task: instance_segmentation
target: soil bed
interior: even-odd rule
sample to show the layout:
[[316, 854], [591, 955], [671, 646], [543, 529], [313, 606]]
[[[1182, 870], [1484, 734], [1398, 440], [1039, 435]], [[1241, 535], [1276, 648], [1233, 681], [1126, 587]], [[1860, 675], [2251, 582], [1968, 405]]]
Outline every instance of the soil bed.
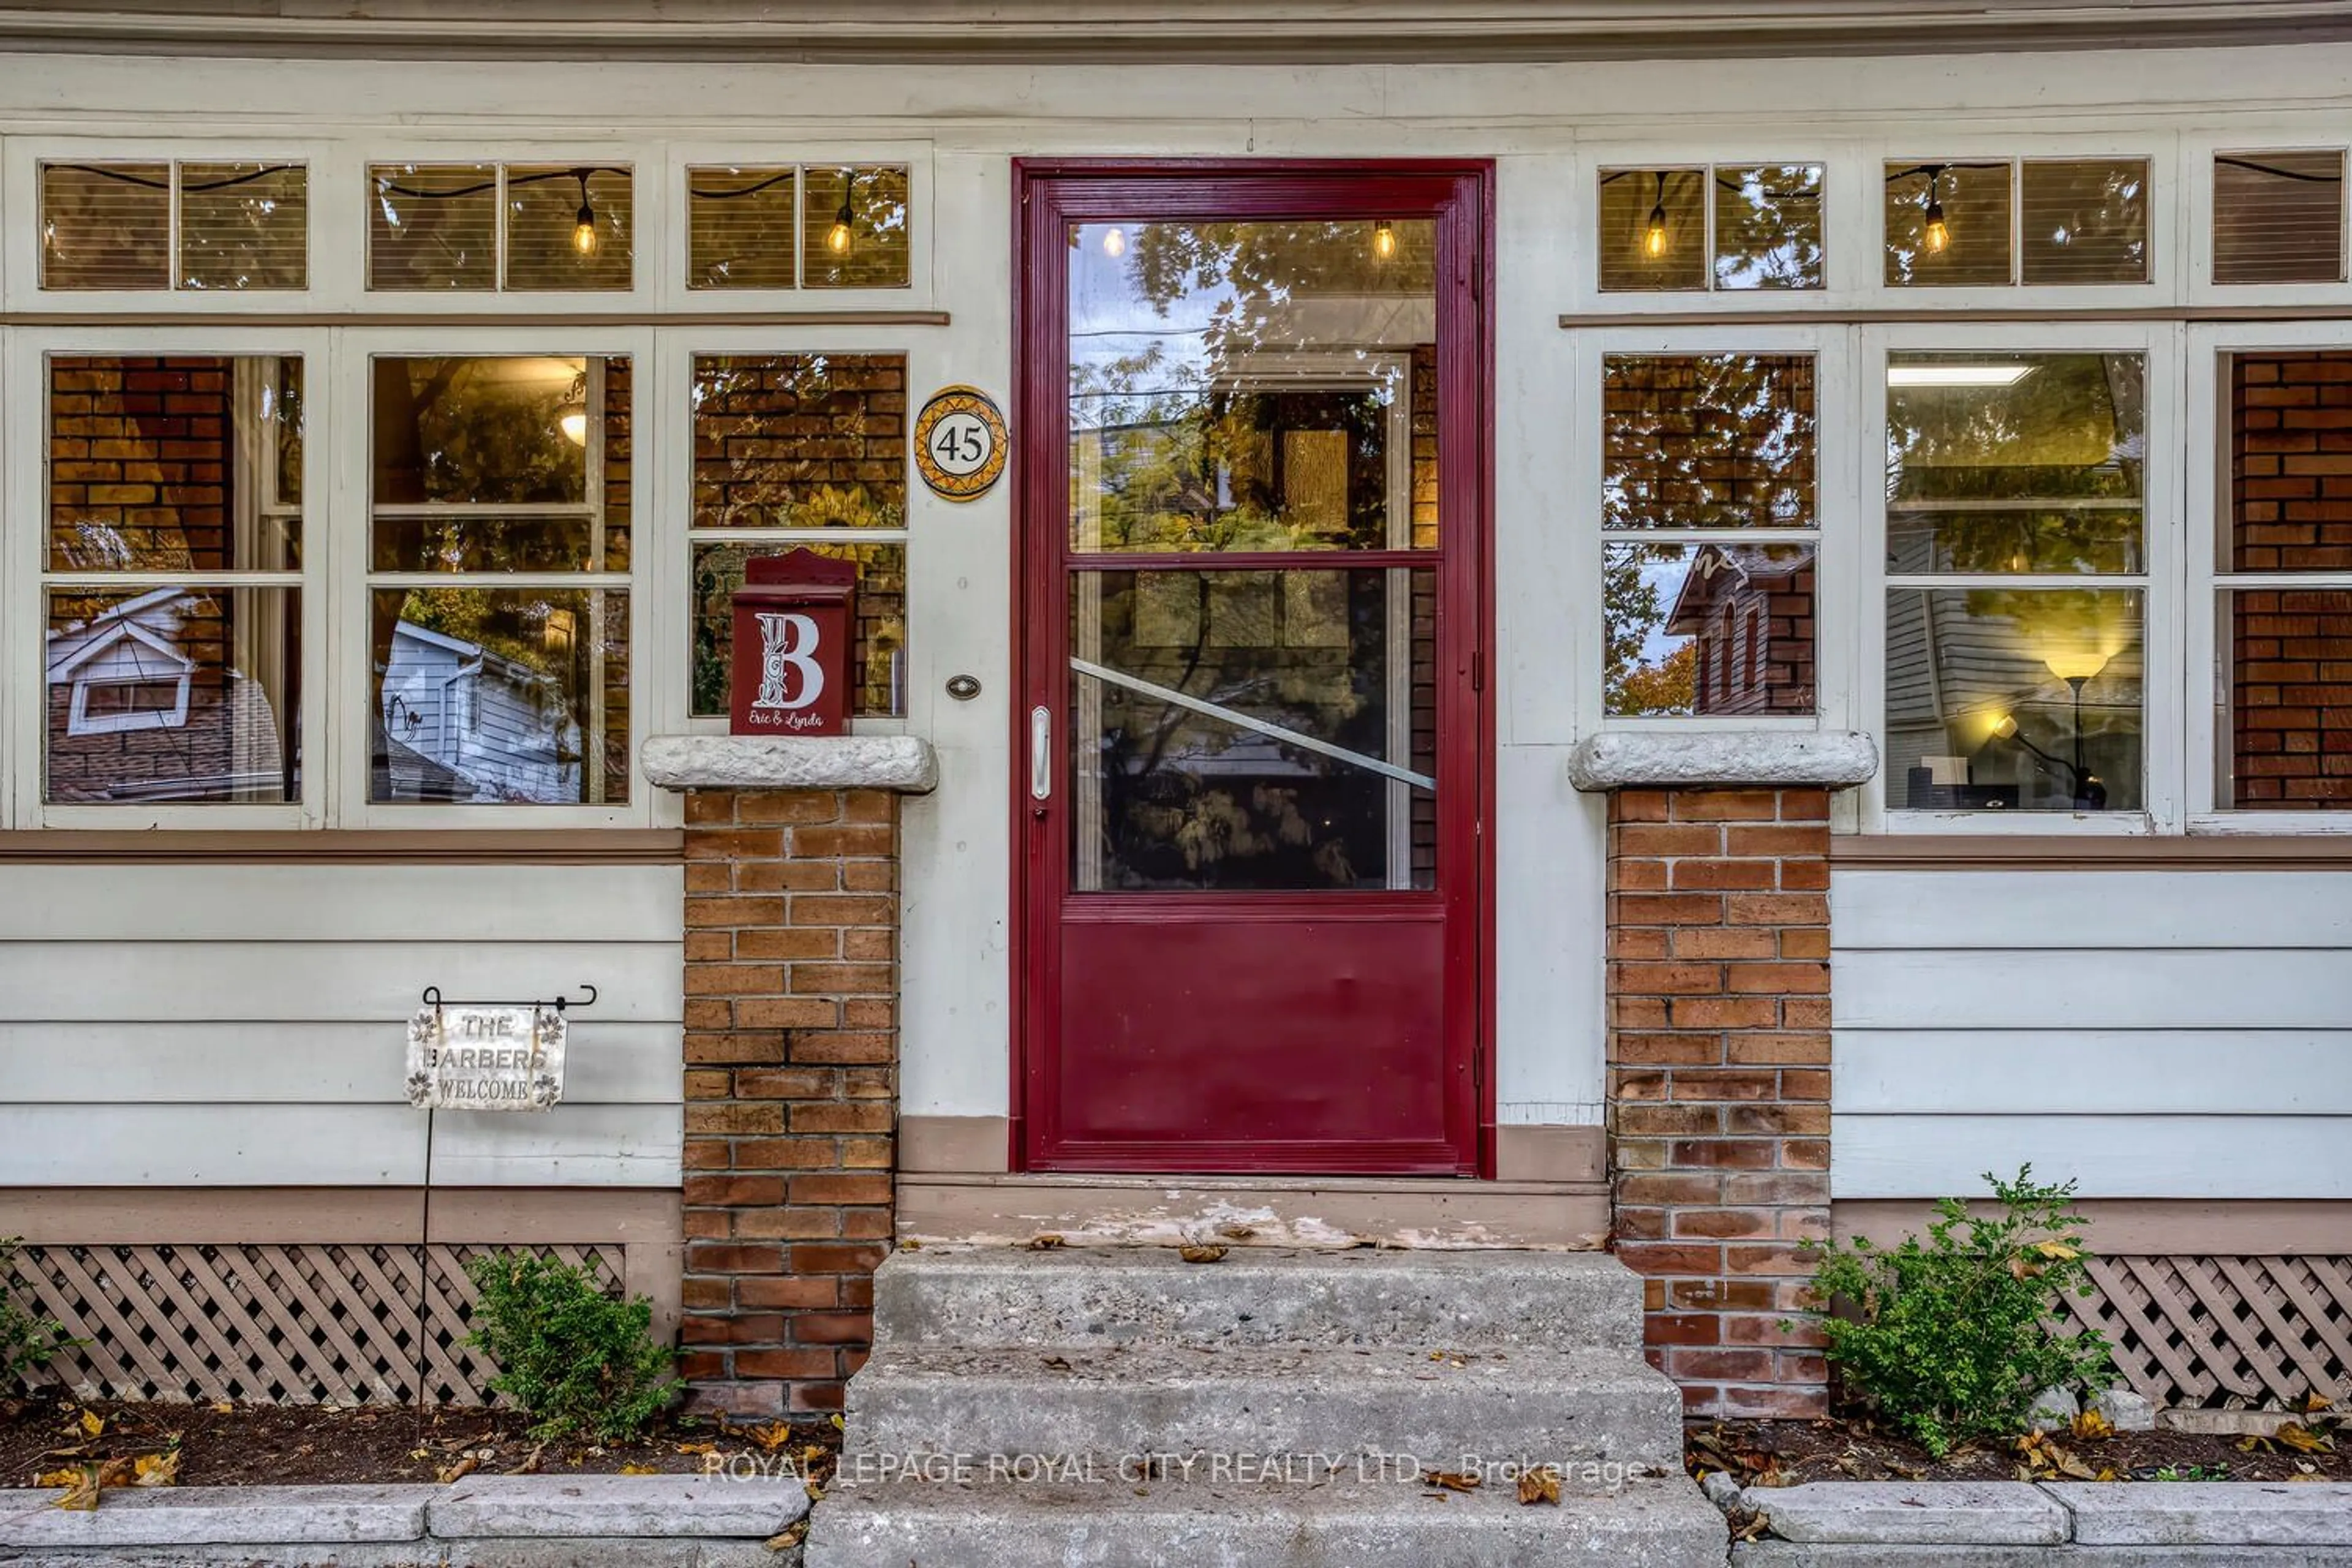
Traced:
[[[827, 1417], [803, 1418], [791, 1424], [723, 1424], [716, 1418], [680, 1415], [663, 1422], [646, 1441], [602, 1447], [583, 1442], [539, 1443], [526, 1435], [527, 1420], [514, 1411], [475, 1407], [418, 1411], [409, 1407], [223, 1406], [202, 1404], [85, 1402], [53, 1396], [0, 1401], [0, 1488], [28, 1488], [39, 1475], [115, 1460], [122, 1471], [140, 1457], [177, 1452], [176, 1485], [205, 1486], [433, 1482], [468, 1474], [694, 1473], [724, 1460], [770, 1477], [789, 1472], [821, 1481], [830, 1475], [840, 1435]], [[104, 1424], [94, 1438], [87, 1429], [85, 1412]]]
[[1982, 1442], [1958, 1447], [1938, 1460], [1916, 1444], [1856, 1418], [1802, 1421], [1692, 1421], [1685, 1427], [1685, 1459], [1693, 1475], [1725, 1470], [1744, 1485], [1776, 1486], [1830, 1480], [2054, 1480], [2084, 1479], [2212, 1481], [2352, 1480], [2352, 1432], [2338, 1432], [2325, 1415], [2313, 1415], [2310, 1429], [2330, 1447], [2305, 1453], [2277, 1438], [2260, 1439], [2162, 1430], [2083, 1436], [2072, 1431], [2053, 1432], [2046, 1442], [2023, 1448], [2019, 1442]]

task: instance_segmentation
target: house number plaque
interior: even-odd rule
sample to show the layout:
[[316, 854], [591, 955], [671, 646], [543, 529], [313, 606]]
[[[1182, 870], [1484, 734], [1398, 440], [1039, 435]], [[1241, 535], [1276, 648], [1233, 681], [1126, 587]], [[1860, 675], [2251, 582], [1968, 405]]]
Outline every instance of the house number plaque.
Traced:
[[953, 385], [937, 392], [921, 408], [914, 426], [913, 440], [917, 467], [928, 488], [946, 500], [963, 502], [979, 498], [995, 484], [1006, 466], [1009, 444], [1007, 425], [1000, 407], [985, 393], [968, 385]]

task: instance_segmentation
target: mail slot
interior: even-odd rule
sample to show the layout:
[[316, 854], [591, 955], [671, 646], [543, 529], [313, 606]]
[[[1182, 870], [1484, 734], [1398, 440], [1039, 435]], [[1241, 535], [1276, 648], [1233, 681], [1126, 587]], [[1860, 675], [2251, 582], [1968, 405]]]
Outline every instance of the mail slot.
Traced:
[[746, 583], [732, 595], [733, 633], [730, 714], [732, 733], [815, 736], [847, 733], [850, 708], [856, 565], [803, 548], [780, 556], [754, 556], [746, 563]]

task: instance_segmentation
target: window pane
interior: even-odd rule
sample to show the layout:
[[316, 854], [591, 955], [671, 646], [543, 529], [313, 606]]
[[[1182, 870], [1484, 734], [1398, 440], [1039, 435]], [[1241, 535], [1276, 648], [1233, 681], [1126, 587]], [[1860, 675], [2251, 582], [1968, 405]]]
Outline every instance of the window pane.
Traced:
[[204, 573], [294, 570], [299, 567], [299, 403], [302, 364], [299, 359], [190, 356], [53, 356], [48, 357], [49, 570], [74, 573], [127, 571]]
[[1895, 574], [2136, 573], [2145, 569], [2142, 549], [2145, 368], [2140, 355], [1968, 353], [1895, 353], [1888, 363], [1887, 571]]
[[2343, 279], [2344, 205], [2343, 201], [2344, 153], [2340, 151], [2230, 153], [2216, 156], [2213, 274], [2217, 283], [2333, 282]]
[[505, 288], [524, 291], [627, 290], [633, 287], [632, 182], [628, 170], [509, 165], [506, 171]]
[[813, 167], [803, 171], [806, 191], [803, 219], [803, 275], [806, 288], [906, 288], [910, 279], [908, 170], [902, 166], [858, 166], [853, 169]]
[[2220, 731], [2227, 739], [2218, 794], [2221, 806], [2240, 809], [2352, 810], [2352, 588], [2268, 589], [2225, 591], [2221, 597], [2220, 647], [2224, 650], [2228, 697]]
[[2147, 279], [2147, 163], [2144, 159], [2055, 162], [2027, 161], [2021, 168], [2022, 282], [2056, 285], [2145, 282]]
[[698, 356], [694, 360], [692, 395], [695, 459], [692, 525], [696, 528], [900, 528], [906, 521], [906, 376], [904, 358], [897, 355], [782, 354], [753, 356]]
[[1325, 551], [1434, 546], [1437, 528], [1434, 224], [1420, 219], [1388, 222], [1149, 223], [1075, 227], [1067, 262], [1072, 320], [1087, 323], [1070, 335], [1072, 548], [1081, 552]]
[[689, 247], [688, 287], [692, 289], [793, 289], [795, 285], [795, 171], [790, 168], [704, 167], [688, 169]]
[[1611, 716], [1810, 713], [1814, 710], [1814, 545], [1808, 543], [1700, 545], [1612, 543], [1607, 546], [1604, 572], [1604, 693]]
[[41, 287], [46, 289], [163, 289], [170, 287], [170, 166], [159, 163], [46, 164], [41, 167], [42, 249]]
[[2243, 572], [2352, 572], [2352, 351], [2233, 355], [2231, 380], [2232, 419], [2231, 501], [2221, 552], [2229, 570]]
[[379, 290], [491, 289], [496, 287], [498, 201], [496, 167], [487, 164], [428, 165], [404, 164], [372, 166], [367, 288]]
[[158, 587], [130, 594], [56, 587], [47, 593], [46, 799], [52, 803], [285, 803], [299, 800], [299, 603], [294, 588], [214, 588], [192, 585]]
[[1717, 289], [1815, 289], [1824, 287], [1823, 166], [1778, 164], [1746, 167], [1717, 167], [1714, 172], [1715, 235], [1714, 281]]
[[905, 603], [905, 545], [898, 543], [705, 542], [694, 546], [693, 711], [697, 716], [725, 716], [730, 712], [732, 631], [731, 595], [743, 584], [746, 562], [754, 556], [782, 555], [799, 548], [858, 563], [853, 658], [856, 672], [851, 711], [865, 716], [897, 716], [904, 712]]
[[1611, 171], [1601, 174], [1599, 190], [1600, 288], [1614, 291], [1704, 290], [1706, 287], [1709, 263], [1706, 240], [1706, 174], [1703, 169]]
[[250, 163], [192, 163], [181, 165], [181, 288], [194, 289], [300, 289], [307, 285], [307, 171], [304, 167]]
[[571, 805], [623, 803], [628, 791], [628, 596], [615, 590], [419, 587], [375, 591], [371, 596], [373, 693], [371, 799], [376, 802]]
[[1078, 890], [1425, 889], [1435, 885], [1435, 581], [1432, 571], [1395, 568], [1276, 572], [1119, 572], [1079, 574], [1071, 584], [1073, 883]]
[[1603, 524], [1607, 529], [1754, 527], [1808, 528], [1816, 526], [1814, 367], [1810, 355], [1610, 355], [1604, 361], [1604, 463]]
[[2011, 284], [2011, 169], [2006, 163], [1988, 165], [1887, 164], [1885, 174], [1885, 282], [1891, 286], [1999, 286]]
[[1888, 805], [1901, 809], [2143, 810], [2144, 595], [2137, 590], [1986, 588], [1889, 590], [1886, 719]]

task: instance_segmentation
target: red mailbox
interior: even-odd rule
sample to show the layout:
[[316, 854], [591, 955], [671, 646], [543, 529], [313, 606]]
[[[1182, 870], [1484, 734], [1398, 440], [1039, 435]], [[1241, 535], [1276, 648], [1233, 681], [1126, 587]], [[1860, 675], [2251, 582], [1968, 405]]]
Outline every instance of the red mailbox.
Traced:
[[747, 562], [746, 582], [732, 596], [731, 732], [738, 734], [815, 736], [847, 733], [851, 701], [856, 564], [802, 548], [783, 555], [753, 557]]

